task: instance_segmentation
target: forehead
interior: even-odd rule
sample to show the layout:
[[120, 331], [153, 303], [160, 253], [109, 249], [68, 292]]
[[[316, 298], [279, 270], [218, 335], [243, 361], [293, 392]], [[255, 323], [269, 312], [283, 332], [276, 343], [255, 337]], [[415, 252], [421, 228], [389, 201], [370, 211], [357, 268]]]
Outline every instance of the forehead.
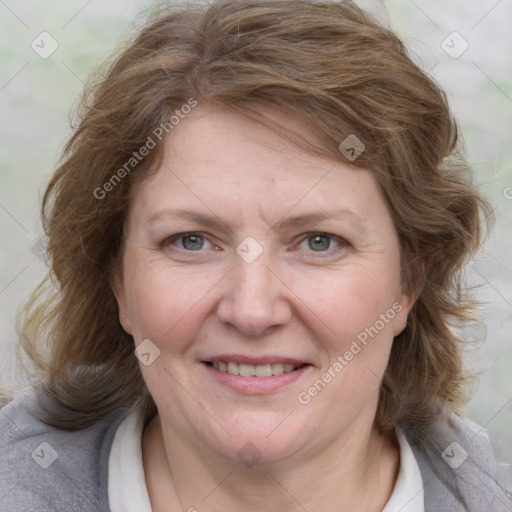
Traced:
[[[307, 153], [262, 125], [239, 115], [222, 110], [197, 109], [179, 124], [167, 137], [162, 165], [151, 177], [137, 187], [132, 207], [145, 216], [154, 216], [157, 210], [164, 208], [177, 210], [195, 208], [220, 214], [241, 216], [242, 212], [257, 211], [271, 222], [292, 210], [294, 215], [309, 214], [314, 210], [341, 209], [352, 210], [361, 217], [379, 213], [378, 203], [384, 202], [374, 174], [368, 170], [355, 168], [340, 161], [327, 160]], [[273, 112], [280, 124], [314, 141], [314, 135], [307, 126], [292, 118]]]
[[[166, 153], [169, 161], [188, 163], [197, 173], [202, 169], [211, 174], [213, 168], [217, 171], [217, 175], [222, 176], [223, 169], [232, 176], [238, 171], [251, 170], [261, 175], [265, 174], [265, 169], [269, 168], [282, 178], [291, 177], [303, 171], [309, 172], [333, 163], [307, 153], [279, 134], [253, 119], [226, 110], [214, 109], [196, 109], [166, 138]], [[286, 133], [297, 133], [304, 139], [321, 146], [321, 142], [310, 127], [303, 122], [284, 113], [266, 108], [262, 109], [266, 117], [275, 122], [284, 129]]]

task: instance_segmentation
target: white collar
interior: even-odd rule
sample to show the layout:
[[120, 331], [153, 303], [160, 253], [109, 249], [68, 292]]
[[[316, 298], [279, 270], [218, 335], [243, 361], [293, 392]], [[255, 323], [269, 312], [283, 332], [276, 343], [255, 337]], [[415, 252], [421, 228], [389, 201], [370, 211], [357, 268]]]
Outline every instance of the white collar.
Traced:
[[[146, 485], [142, 455], [142, 439], [143, 427], [142, 408], [139, 406], [134, 408], [120, 424], [115, 434], [109, 459], [108, 478], [108, 495], [111, 512], [152, 512], [150, 501]], [[397, 435], [400, 453], [400, 471], [392, 495], [382, 512], [424, 512], [424, 499], [422, 475], [411, 448], [403, 433], [397, 428]]]
[[143, 426], [142, 408], [138, 405], [123, 420], [116, 431], [109, 458], [108, 477], [108, 496], [111, 512], [152, 512], [152, 510], [145, 479], [142, 454], [142, 440]]
[[398, 427], [396, 431], [399, 444], [400, 458], [400, 468], [393, 492], [382, 512], [425, 512], [424, 503], [423, 479], [417, 462], [413, 452], [405, 436]]

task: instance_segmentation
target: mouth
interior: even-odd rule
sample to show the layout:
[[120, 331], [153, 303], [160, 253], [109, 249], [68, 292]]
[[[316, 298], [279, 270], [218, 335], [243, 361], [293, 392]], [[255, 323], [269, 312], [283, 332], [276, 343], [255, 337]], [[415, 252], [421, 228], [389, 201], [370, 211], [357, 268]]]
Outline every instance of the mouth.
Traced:
[[240, 356], [220, 356], [207, 361], [202, 361], [203, 366], [211, 377], [218, 383], [240, 393], [252, 395], [259, 395], [268, 394], [290, 385], [312, 370], [313, 365], [298, 360], [287, 358], [269, 358], [265, 359]]
[[233, 375], [245, 377], [253, 377], [264, 378], [281, 375], [285, 373], [290, 373], [298, 370], [307, 364], [302, 364], [296, 365], [288, 363], [277, 363], [249, 364], [239, 363], [232, 361], [207, 361], [206, 364], [216, 370]]

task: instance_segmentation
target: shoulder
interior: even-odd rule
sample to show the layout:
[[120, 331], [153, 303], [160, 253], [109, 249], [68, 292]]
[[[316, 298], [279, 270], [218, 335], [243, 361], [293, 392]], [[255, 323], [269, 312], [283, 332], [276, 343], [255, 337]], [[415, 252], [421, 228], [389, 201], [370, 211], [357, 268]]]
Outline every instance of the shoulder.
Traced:
[[118, 425], [126, 414], [127, 409], [121, 409], [103, 420], [83, 429], [77, 430], [63, 430], [48, 425], [38, 419], [32, 413], [33, 407], [37, 407], [34, 390], [26, 387], [11, 403], [0, 409], [0, 509], [5, 512], [24, 511], [53, 512], [75, 510], [97, 512], [108, 511], [108, 459], [113, 438]]
[[426, 512], [454, 512], [491, 510], [495, 512], [512, 512], [511, 489], [507, 489], [512, 477], [512, 467], [501, 463], [496, 459], [487, 431], [472, 421], [462, 418], [452, 412], [447, 412], [439, 421], [427, 429], [424, 440], [420, 444], [408, 437], [421, 470], [424, 486]]

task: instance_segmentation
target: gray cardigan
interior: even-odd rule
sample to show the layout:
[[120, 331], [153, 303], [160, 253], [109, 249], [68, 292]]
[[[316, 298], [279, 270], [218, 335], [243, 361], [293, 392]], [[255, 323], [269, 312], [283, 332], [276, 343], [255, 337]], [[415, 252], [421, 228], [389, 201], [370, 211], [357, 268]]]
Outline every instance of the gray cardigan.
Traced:
[[[127, 413], [128, 409], [117, 410], [109, 417], [87, 428], [72, 431], [53, 428], [36, 419], [29, 411], [29, 406], [34, 404], [34, 390], [27, 388], [10, 403], [0, 410], [0, 512], [110, 512], [108, 501], [108, 461], [114, 435], [117, 427]], [[501, 465], [495, 460], [489, 440], [484, 431], [477, 432], [471, 424], [450, 412], [446, 417], [431, 428], [428, 438], [432, 441], [419, 448], [405, 431], [418, 462], [424, 480], [425, 512], [499, 512], [512, 511], [511, 494], [504, 489], [512, 476], [511, 466]], [[457, 493], [466, 504], [461, 504], [456, 497]]]

